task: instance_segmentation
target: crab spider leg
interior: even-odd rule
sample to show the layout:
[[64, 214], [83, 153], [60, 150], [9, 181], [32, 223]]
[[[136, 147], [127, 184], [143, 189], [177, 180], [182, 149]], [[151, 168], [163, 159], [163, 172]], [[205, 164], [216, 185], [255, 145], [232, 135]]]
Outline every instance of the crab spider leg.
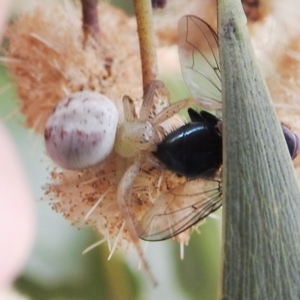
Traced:
[[164, 88], [166, 90], [163, 92], [168, 92], [163, 82], [158, 80], [154, 80], [150, 82], [145, 93], [142, 105], [140, 112], [140, 121], [148, 121], [149, 119], [149, 114], [151, 110], [155, 93], [159, 91], [159, 90], [163, 91]]
[[173, 104], [166, 108], [162, 111], [154, 118], [152, 122], [151, 122], [153, 126], [156, 126], [173, 116], [173, 115], [177, 113], [182, 109], [192, 104], [195, 104], [195, 100], [193, 98], [189, 98], [177, 102]]
[[130, 212], [129, 203], [131, 186], [139, 171], [141, 166], [141, 159], [137, 158], [131, 166], [127, 168], [118, 185], [117, 194], [117, 202], [125, 220], [125, 224], [126, 228], [135, 247], [141, 260], [142, 264], [150, 279], [154, 286], [156, 286], [157, 282], [153, 275], [145, 258], [140, 243], [139, 237], [137, 233], [134, 218]]
[[[144, 121], [148, 121], [149, 119], [149, 114], [151, 110], [155, 94], [159, 90], [163, 91], [164, 93], [168, 93], [168, 92], [163, 82], [162, 82], [158, 80], [154, 80], [149, 83], [149, 84], [145, 93], [145, 94], [140, 111], [140, 114], [139, 121], [143, 122]], [[137, 117], [134, 110], [134, 106], [133, 101], [129, 96], [125, 95], [122, 100], [123, 102], [124, 114], [126, 121], [133, 121], [137, 119]]]
[[[164, 93], [165, 95], [169, 94], [169, 93], [165, 86], [163, 82], [158, 80], [154, 80], [150, 82], [147, 88], [140, 112], [140, 121], [145, 121], [149, 120], [149, 114], [153, 101], [155, 93], [156, 92]], [[151, 122], [154, 126], [159, 124], [165, 121], [177, 113], [182, 109], [192, 104], [195, 104], [195, 100], [191, 98], [187, 98], [170, 105], [157, 115]]]
[[129, 96], [125, 95], [122, 100], [123, 104], [124, 113], [125, 119], [127, 122], [131, 122], [137, 119], [137, 117], [135, 113], [134, 108], [133, 102], [131, 98]]

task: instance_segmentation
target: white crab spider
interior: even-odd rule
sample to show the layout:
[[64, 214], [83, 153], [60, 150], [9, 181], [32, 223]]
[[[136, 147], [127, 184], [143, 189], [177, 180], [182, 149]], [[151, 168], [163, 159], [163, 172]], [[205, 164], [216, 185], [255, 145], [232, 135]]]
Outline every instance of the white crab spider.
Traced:
[[85, 91], [72, 94], [62, 100], [47, 121], [45, 128], [45, 138], [46, 148], [50, 157], [63, 168], [80, 170], [104, 163], [110, 152], [114, 151], [126, 161], [127, 167], [117, 184], [117, 203], [125, 221], [125, 225], [136, 248], [146, 270], [153, 279], [149, 270], [141, 248], [139, 244], [139, 237], [137, 231], [139, 225], [129, 210], [130, 194], [132, 184], [139, 172], [143, 163], [148, 159], [150, 152], [155, 150], [157, 144], [160, 140], [160, 124], [170, 118], [180, 110], [195, 102], [191, 99], [183, 100], [165, 108], [156, 116], [153, 110], [154, 98], [162, 96], [166, 99], [166, 89], [163, 83], [159, 81], [152, 81], [146, 91], [139, 114], [135, 115], [135, 106], [128, 96], [123, 97], [124, 121], [117, 126], [119, 119], [119, 114], [113, 102], [106, 97], [98, 93]]

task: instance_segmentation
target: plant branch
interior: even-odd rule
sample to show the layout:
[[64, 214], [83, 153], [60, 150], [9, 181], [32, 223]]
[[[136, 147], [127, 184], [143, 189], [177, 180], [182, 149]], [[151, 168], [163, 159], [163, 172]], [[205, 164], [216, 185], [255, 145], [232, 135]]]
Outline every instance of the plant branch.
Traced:
[[93, 38], [98, 39], [100, 32], [99, 24], [98, 19], [97, 4], [98, 4], [97, 0], [81, 0], [82, 8], [82, 26], [84, 34], [84, 38], [85, 42], [87, 40], [89, 36], [92, 36]]
[[218, 29], [222, 78], [223, 100], [223, 174], [224, 178], [223, 235], [223, 276], [222, 299], [250, 300], [257, 299], [300, 299], [300, 193], [298, 183], [284, 137], [280, 123], [277, 118], [266, 86], [256, 63], [246, 26], [246, 21], [240, 0], [218, 0]]
[[142, 66], [143, 88], [145, 92], [148, 85], [151, 81], [156, 79], [158, 70], [157, 67], [157, 62], [156, 51], [155, 38], [152, 17], [152, 8], [150, 0], [134, 0], [134, 5], [137, 23], [138, 34], [139, 38], [141, 59]]

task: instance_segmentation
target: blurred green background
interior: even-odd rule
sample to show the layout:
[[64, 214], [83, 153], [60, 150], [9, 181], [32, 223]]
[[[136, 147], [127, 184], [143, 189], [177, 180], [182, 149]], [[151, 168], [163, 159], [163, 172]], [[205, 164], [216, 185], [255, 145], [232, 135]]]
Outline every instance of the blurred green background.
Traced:
[[[180, 248], [178, 243], [170, 241], [151, 243], [147, 245], [146, 256], [151, 268], [159, 283], [158, 288], [153, 288], [143, 270], [137, 270], [139, 262], [134, 250], [128, 252], [117, 251], [110, 261], [106, 261], [109, 254], [108, 247], [104, 244], [83, 255], [81, 251], [102, 238], [88, 228], [78, 229], [73, 227], [60, 215], [52, 211], [47, 201], [43, 201], [43, 188], [48, 177], [47, 168], [51, 163], [45, 154], [42, 137], [36, 135], [22, 126], [23, 117], [17, 111], [18, 100], [13, 86], [0, 94], [0, 116], [14, 140], [15, 144], [23, 163], [31, 189], [35, 197], [38, 221], [37, 226], [37, 235], [34, 248], [22, 275], [15, 281], [15, 287], [31, 299], [38, 300], [97, 300], [113, 300], [140, 299], [144, 300], [165, 299], [179, 300], [184, 299], [212, 300], [217, 299], [219, 275], [220, 253], [220, 230], [221, 226], [220, 212], [216, 213], [220, 219], [208, 218], [205, 223], [199, 227], [201, 234], [194, 233], [191, 238], [189, 246], [184, 248], [184, 260], [180, 260]], [[186, 94], [187, 90], [182, 80], [178, 80], [180, 74], [170, 74], [164, 78], [173, 96], [173, 100], [182, 99]], [[6, 72], [5, 67], [0, 68], [0, 88], [5, 87], [12, 83]], [[123, 4], [131, 4], [131, 1], [110, 1], [115, 5], [121, 4], [122, 8], [131, 11], [130, 7]], [[27, 7], [24, 0], [21, 7], [18, 2], [14, 5], [20, 10]], [[13, 112], [17, 112], [11, 117], [5, 118]]]

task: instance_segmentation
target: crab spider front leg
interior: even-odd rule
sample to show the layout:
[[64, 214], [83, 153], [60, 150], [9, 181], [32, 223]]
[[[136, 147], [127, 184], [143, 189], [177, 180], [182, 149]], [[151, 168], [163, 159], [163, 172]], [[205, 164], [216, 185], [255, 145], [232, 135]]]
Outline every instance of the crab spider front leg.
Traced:
[[141, 260], [143, 266], [154, 286], [156, 286], [157, 282], [153, 275], [145, 258], [140, 243], [139, 237], [136, 230], [135, 219], [132, 215], [130, 211], [130, 202], [129, 204], [130, 199], [131, 187], [134, 180], [138, 174], [141, 166], [141, 160], [137, 157], [134, 162], [126, 171], [122, 177], [118, 185], [117, 194], [117, 202], [125, 221], [125, 225], [128, 232], [131, 240], [135, 247]]
[[168, 107], [164, 108], [160, 113], [151, 120], [151, 122], [149, 118], [153, 103], [153, 98], [154, 100], [155, 93], [158, 94], [158, 97], [163, 97], [169, 99], [170, 97], [169, 92], [162, 81], [154, 80], [148, 85], [147, 89], [146, 94], [143, 101], [140, 113], [140, 121], [150, 121], [151, 123], [154, 127], [165, 121], [173, 116], [181, 110], [189, 106], [190, 105], [195, 104], [195, 100], [191, 98], [184, 99], [170, 105], [168, 100]]
[[189, 106], [190, 105], [195, 104], [195, 100], [192, 98], [187, 98], [189, 99], [184, 99], [174, 103], [159, 113], [152, 121], [152, 125], [155, 126], [156, 126], [165, 121], [173, 116], [181, 110]]
[[140, 121], [150, 121], [150, 115], [151, 111], [153, 108], [153, 104], [155, 96], [156, 96], [160, 99], [162, 97], [164, 101], [165, 99], [169, 107], [169, 103], [170, 95], [168, 90], [165, 86], [163, 82], [158, 80], [155, 80], [150, 82], [146, 90], [146, 91], [141, 108], [139, 117]]

